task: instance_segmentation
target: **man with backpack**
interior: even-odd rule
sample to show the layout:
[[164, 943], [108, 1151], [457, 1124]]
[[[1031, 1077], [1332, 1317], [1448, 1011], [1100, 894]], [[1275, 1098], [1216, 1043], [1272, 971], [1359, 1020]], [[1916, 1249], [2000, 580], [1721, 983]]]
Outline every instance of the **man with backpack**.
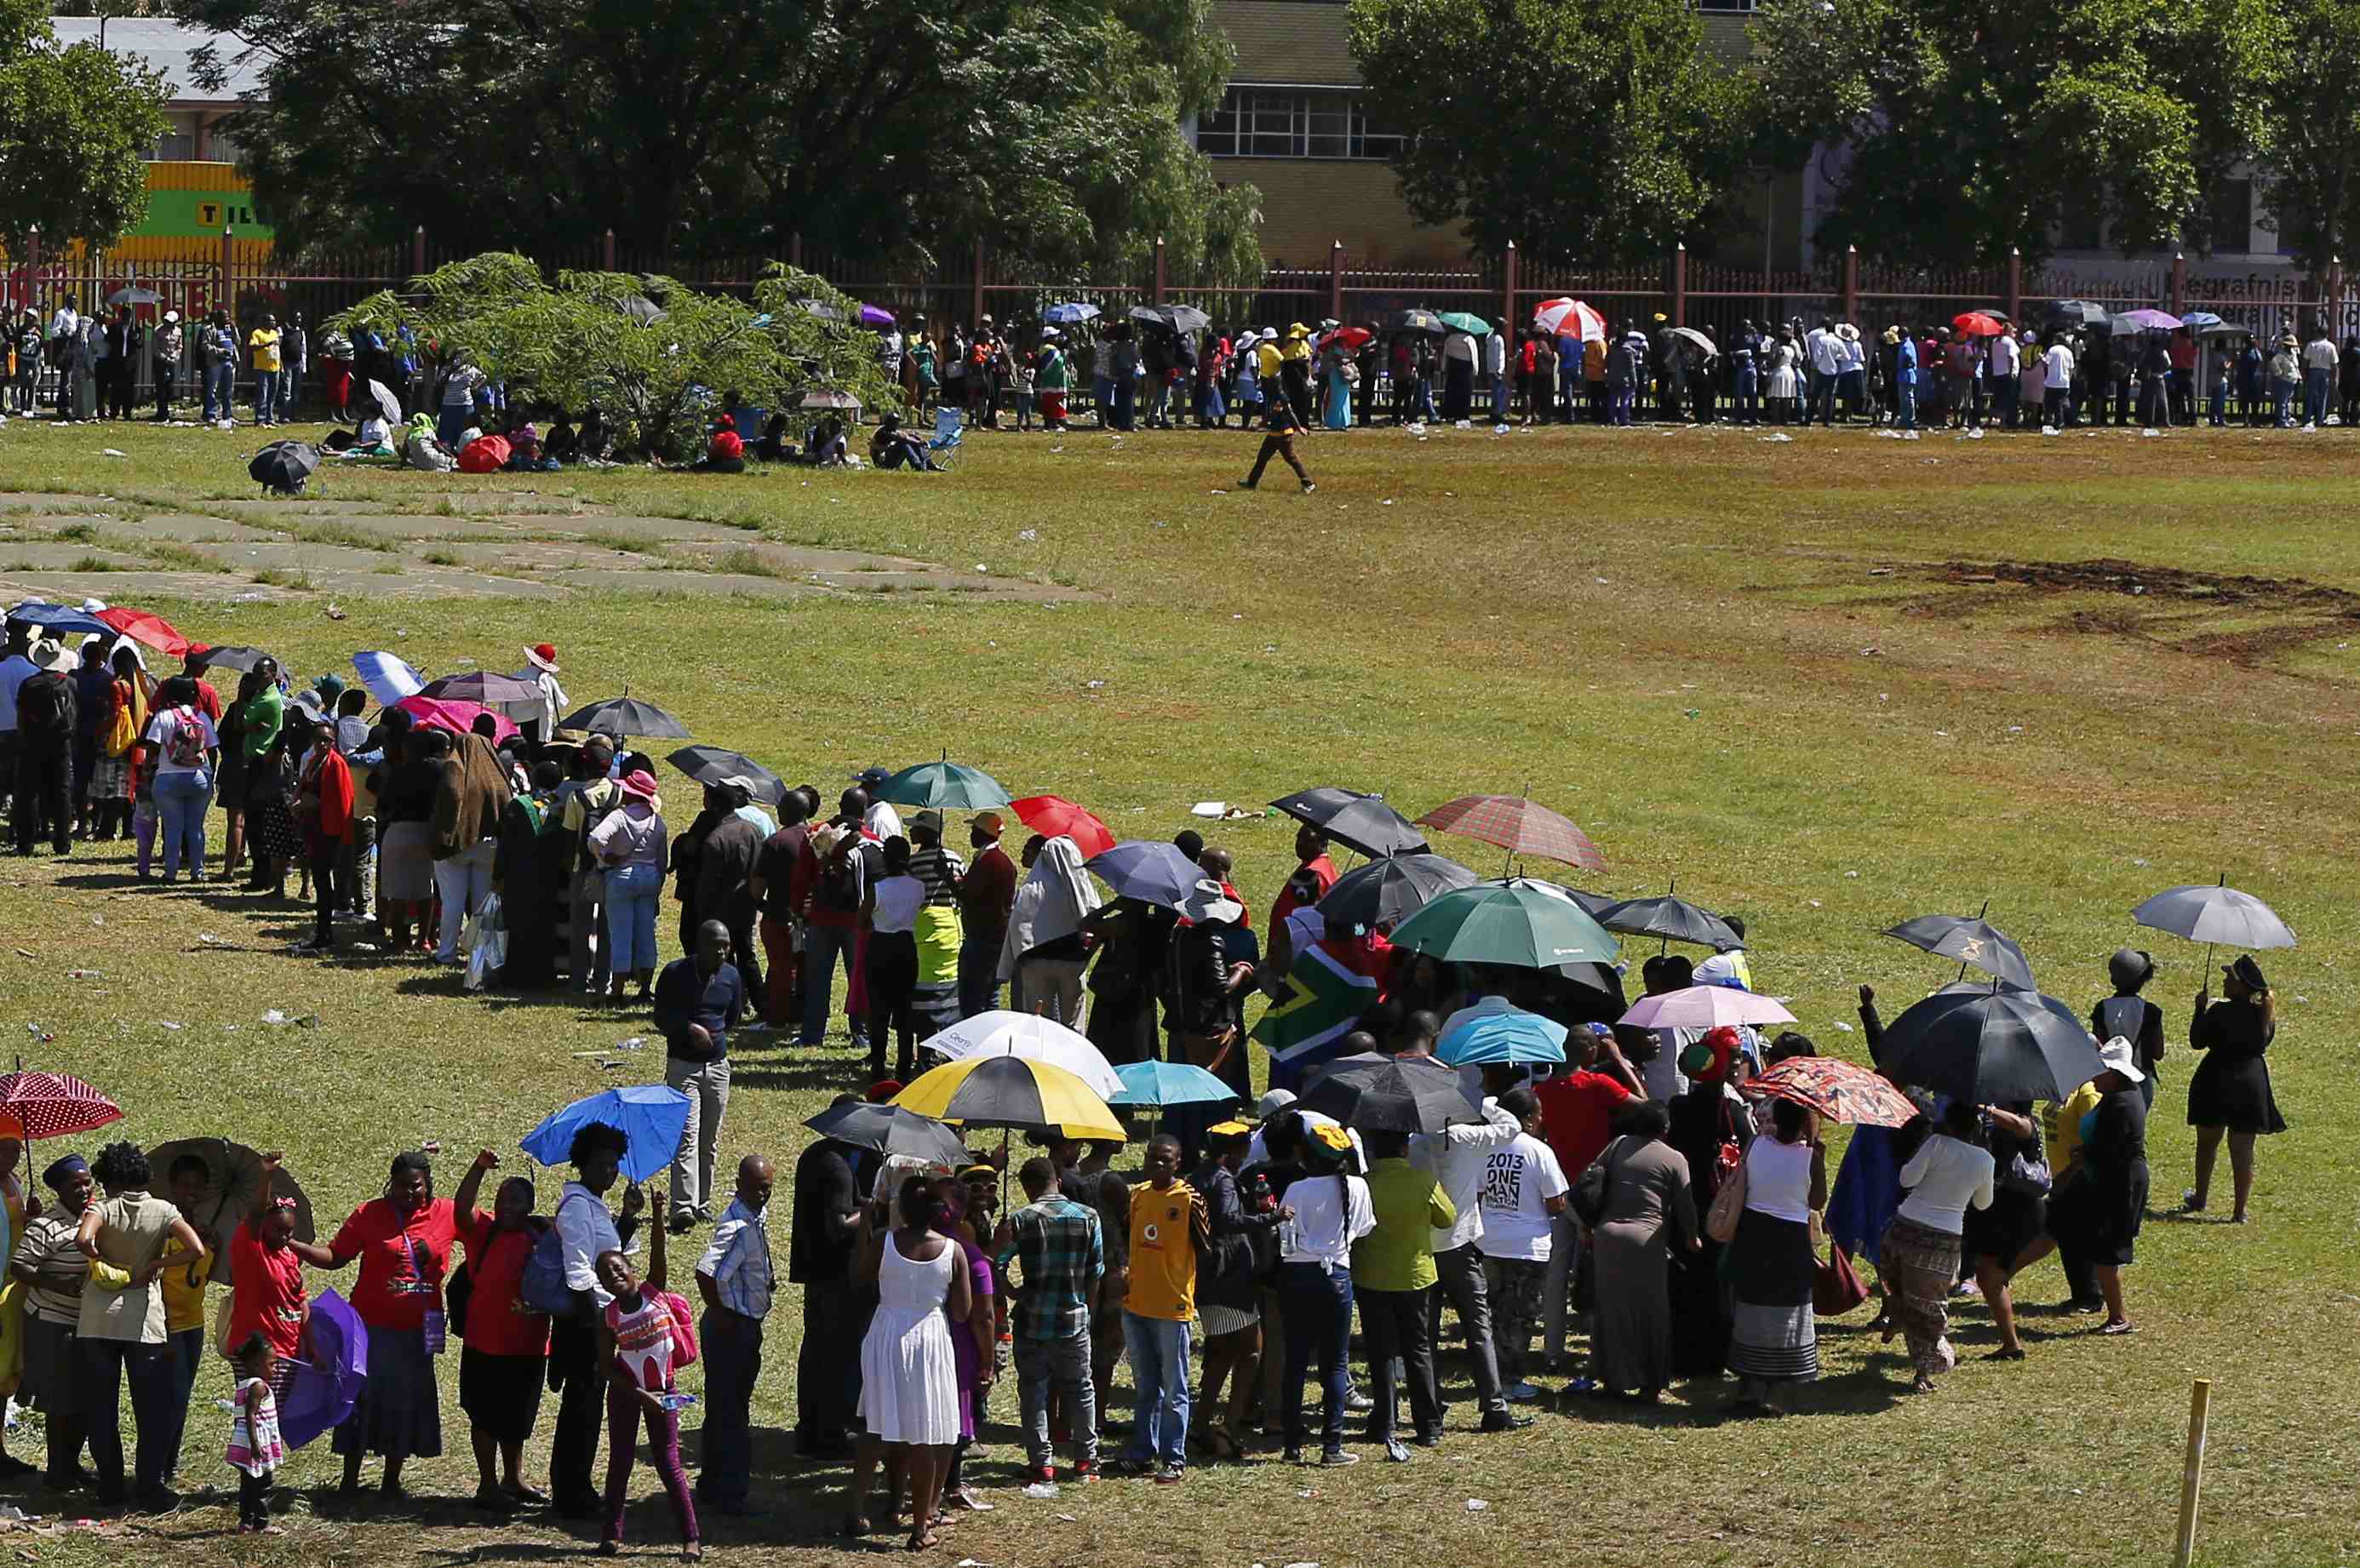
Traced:
[[77, 711], [73, 684], [63, 671], [69, 659], [60, 642], [46, 639], [34, 644], [28, 657], [36, 671], [25, 677], [16, 692], [16, 751], [15, 839], [17, 855], [32, 855], [35, 841], [46, 826], [55, 854], [62, 857], [70, 852], [71, 818], [71, 761]]
[[[837, 816], [813, 838], [805, 864], [808, 895], [800, 901], [806, 931], [803, 970], [804, 990], [801, 1044], [816, 1047], [823, 1040], [839, 956], [849, 985], [856, 966], [861, 912], [869, 886], [882, 870], [881, 844], [863, 824], [869, 804], [867, 791], [857, 787], [843, 791]], [[856, 1052], [867, 1050], [868, 1018], [848, 1009], [850, 1045]]]
[[620, 784], [611, 777], [615, 746], [609, 737], [593, 734], [575, 756], [574, 779], [567, 791], [562, 824], [569, 838], [573, 854], [568, 925], [570, 954], [569, 985], [577, 991], [603, 996], [609, 982], [607, 946], [605, 940], [606, 871], [587, 847], [588, 834], [624, 801]]

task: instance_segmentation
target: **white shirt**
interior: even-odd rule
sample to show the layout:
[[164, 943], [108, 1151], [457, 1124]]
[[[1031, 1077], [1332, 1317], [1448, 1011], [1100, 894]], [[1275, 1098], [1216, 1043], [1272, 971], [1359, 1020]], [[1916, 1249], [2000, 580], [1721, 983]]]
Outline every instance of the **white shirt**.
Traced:
[[2047, 382], [2049, 388], [2061, 389], [2070, 386], [2074, 368], [2074, 356], [2070, 348], [2062, 343], [2052, 343], [2046, 353]]
[[1856, 338], [1843, 338], [1840, 336], [1838, 342], [1841, 370], [1847, 373], [1864, 368], [1865, 365], [1864, 348]]
[[904, 874], [882, 877], [871, 886], [874, 898], [871, 930], [878, 934], [907, 933], [913, 931], [915, 916], [925, 899], [925, 884], [916, 877]]
[[567, 696], [554, 673], [534, 666], [518, 675], [519, 679], [530, 681], [538, 686], [541, 695], [541, 739], [548, 741], [555, 736], [558, 722], [569, 705]]
[[863, 824], [867, 831], [875, 835], [879, 842], [896, 836], [906, 836], [901, 820], [893, 807], [889, 802], [878, 801], [871, 804], [864, 816]]
[[1964, 1211], [1970, 1205], [1978, 1210], [1989, 1208], [1994, 1193], [1994, 1160], [1987, 1150], [1939, 1132], [1929, 1137], [1900, 1171], [1900, 1183], [1909, 1191], [1898, 1208], [1899, 1216], [1944, 1234], [1956, 1235], [1962, 1231]]
[[2311, 368], [2333, 368], [2338, 363], [2338, 350], [2332, 339], [2322, 334], [2308, 344], [2303, 351], [2304, 365]]
[[2020, 366], [2020, 353], [2015, 339], [2006, 333], [2002, 333], [1992, 339], [1988, 353], [1989, 374], [1994, 378], [2016, 376]]
[[1351, 1243], [1375, 1229], [1373, 1208], [1364, 1179], [1348, 1174], [1339, 1180], [1334, 1176], [1306, 1176], [1288, 1187], [1282, 1201], [1295, 1211], [1293, 1244], [1282, 1251], [1282, 1262], [1318, 1264], [1330, 1269], [1349, 1267]]
[[1485, 1228], [1479, 1244], [1487, 1257], [1546, 1262], [1551, 1253], [1551, 1218], [1546, 1202], [1565, 1196], [1569, 1185], [1553, 1151], [1546, 1143], [1521, 1130], [1513, 1141], [1490, 1154], [1483, 1168], [1480, 1199]]
[[565, 1279], [569, 1290], [589, 1292], [595, 1306], [602, 1310], [615, 1300], [599, 1283], [595, 1262], [604, 1253], [622, 1250], [619, 1236], [602, 1199], [578, 1182], [567, 1181], [561, 1192], [554, 1224], [561, 1241]]
[[158, 776], [165, 772], [188, 773], [202, 770], [203, 762], [188, 768], [170, 762], [171, 743], [191, 721], [201, 735], [202, 747], [207, 753], [217, 750], [220, 744], [213, 722], [199, 709], [188, 707], [163, 710], [152, 718], [142, 739], [156, 748], [154, 766]]
[[1484, 1234], [1484, 1220], [1477, 1196], [1489, 1156], [1521, 1135], [1520, 1123], [1489, 1098], [1482, 1103], [1483, 1123], [1448, 1126], [1437, 1134], [1424, 1134], [1412, 1138], [1408, 1157], [1414, 1167], [1434, 1178], [1452, 1203], [1458, 1217], [1452, 1226], [1432, 1231], [1432, 1249], [1438, 1253], [1472, 1244]]
[[1705, 1031], [1694, 1029], [1676, 1028], [1652, 1030], [1660, 1046], [1655, 1059], [1639, 1066], [1640, 1076], [1650, 1098], [1661, 1105], [1687, 1090], [1688, 1082], [1678, 1066], [1679, 1058], [1688, 1046], [1699, 1040]]
[[1815, 327], [1807, 336], [1806, 344], [1812, 367], [1823, 376], [1838, 373], [1841, 339], [1833, 332]]
[[1745, 1209], [1759, 1211], [1778, 1219], [1802, 1224], [1808, 1221], [1812, 1151], [1808, 1142], [1782, 1143], [1766, 1132], [1749, 1144], [1745, 1157], [1746, 1181]]
[[38, 672], [40, 668], [22, 654], [14, 654], [0, 661], [0, 733], [15, 732], [18, 727], [17, 713], [17, 691], [25, 680]]
[[1494, 377], [1505, 373], [1507, 354], [1503, 332], [1496, 331], [1484, 339], [1484, 354], [1487, 373]]

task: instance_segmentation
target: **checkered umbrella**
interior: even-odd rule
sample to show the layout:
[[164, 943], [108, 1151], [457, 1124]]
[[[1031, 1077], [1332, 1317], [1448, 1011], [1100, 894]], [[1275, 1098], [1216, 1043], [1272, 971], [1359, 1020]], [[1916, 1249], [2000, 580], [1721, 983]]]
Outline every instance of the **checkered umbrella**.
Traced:
[[70, 1136], [90, 1131], [123, 1118], [123, 1111], [96, 1089], [71, 1075], [20, 1070], [0, 1076], [0, 1110], [13, 1116], [23, 1125], [27, 1139]]
[[1605, 870], [1606, 863], [1600, 849], [1568, 819], [1525, 798], [1499, 795], [1469, 795], [1453, 800], [1417, 820], [1417, 825], [1488, 843], [1506, 849], [1511, 855], [1530, 855], [1592, 870]]

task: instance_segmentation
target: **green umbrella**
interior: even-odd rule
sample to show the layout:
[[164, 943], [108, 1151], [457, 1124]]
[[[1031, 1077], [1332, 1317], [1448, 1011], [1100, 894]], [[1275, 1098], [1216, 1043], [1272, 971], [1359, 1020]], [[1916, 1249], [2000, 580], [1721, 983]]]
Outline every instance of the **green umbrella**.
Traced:
[[888, 779], [872, 792], [875, 800], [899, 806], [957, 810], [978, 810], [1008, 806], [1011, 798], [995, 779], [980, 770], [950, 762], [945, 758], [908, 768]]
[[1488, 335], [1493, 330], [1489, 322], [1479, 317], [1464, 312], [1442, 312], [1438, 319], [1447, 328], [1478, 337]]
[[1516, 878], [1448, 890], [1435, 898], [1396, 928], [1390, 936], [1393, 945], [1426, 953], [1443, 962], [1488, 964], [1525, 968], [1552, 968], [1569, 963], [1609, 963], [1616, 955], [1617, 942], [1596, 920], [1570, 900], [1530, 879]]

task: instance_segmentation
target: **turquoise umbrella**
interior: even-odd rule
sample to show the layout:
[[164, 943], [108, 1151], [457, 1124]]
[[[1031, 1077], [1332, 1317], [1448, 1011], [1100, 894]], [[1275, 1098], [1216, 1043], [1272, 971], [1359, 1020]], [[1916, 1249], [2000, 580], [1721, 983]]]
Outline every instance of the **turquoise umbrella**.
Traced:
[[982, 810], [1011, 805], [1011, 797], [998, 782], [981, 770], [948, 762], [946, 755], [943, 759], [905, 768], [878, 787], [873, 799], [898, 806], [955, 810]]
[[1612, 936], [1576, 904], [1530, 879], [1513, 878], [1445, 891], [1394, 929], [1391, 939], [1394, 946], [1425, 953], [1443, 962], [1488, 964], [1524, 968], [1553, 968], [1570, 963], [1610, 963], [1619, 949]]
[[1123, 1085], [1120, 1092], [1108, 1099], [1109, 1105], [1162, 1106], [1232, 1102], [1240, 1098], [1236, 1089], [1206, 1069], [1191, 1064], [1157, 1061], [1129, 1063], [1115, 1070]]
[[1436, 1048], [1437, 1058], [1454, 1066], [1499, 1064], [1518, 1065], [1542, 1063], [1561, 1064], [1567, 1061], [1565, 1043], [1569, 1033], [1565, 1026], [1533, 1013], [1513, 1010], [1477, 1015], [1443, 1037]]
[[1488, 335], [1492, 330], [1491, 325], [1481, 318], [1464, 312], [1442, 312], [1439, 317], [1440, 321], [1449, 329], [1478, 337]]

